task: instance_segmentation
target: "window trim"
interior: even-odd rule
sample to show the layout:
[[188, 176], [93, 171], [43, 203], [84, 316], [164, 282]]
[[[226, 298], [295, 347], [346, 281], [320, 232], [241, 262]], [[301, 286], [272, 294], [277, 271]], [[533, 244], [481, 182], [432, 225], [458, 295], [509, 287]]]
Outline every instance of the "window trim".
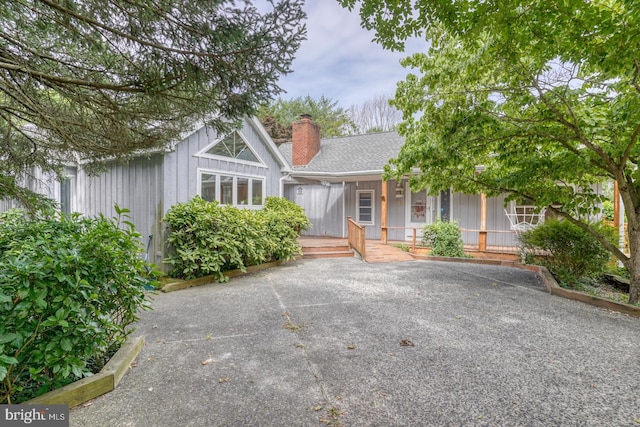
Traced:
[[[224, 206], [230, 206], [253, 209], [263, 209], [266, 196], [266, 177], [259, 175], [232, 173], [226, 171], [201, 168], [197, 168], [197, 194], [202, 198], [202, 178], [203, 174], [216, 175], [215, 188], [216, 200], [222, 205], [220, 201], [221, 191], [221, 176], [233, 177], [232, 184], [233, 192], [231, 204], [224, 204]], [[258, 205], [250, 204], [238, 204], [238, 186], [237, 188], [238, 178], [245, 178], [248, 180], [247, 191], [247, 199], [251, 204], [253, 200], [253, 184], [254, 180], [260, 180], [262, 184], [262, 204]]]
[[[255, 151], [248, 142], [248, 141], [240, 131], [236, 130], [218, 137], [211, 143], [195, 154], [193, 156], [222, 161], [261, 167], [267, 168], [267, 166], [260, 156]], [[211, 154], [206, 152], [209, 150], [233, 133], [239, 136], [251, 152], [258, 160], [258, 162], [256, 162], [229, 157]]]
[[58, 202], [60, 211], [64, 213], [64, 209], [62, 197], [63, 193], [63, 186], [68, 184], [69, 195], [68, 193], [69, 202], [67, 207], [69, 210], [68, 215], [77, 211], [77, 168], [66, 166], [62, 179], [57, 181], [57, 192], [56, 199]]
[[[375, 225], [375, 190], [371, 189], [366, 190], [356, 190], [356, 213], [357, 223], [363, 225]], [[365, 193], [370, 194], [371, 200], [371, 207], [370, 205], [371, 213], [371, 221], [362, 221], [360, 218], [361, 211], [360, 200], [360, 196]]]

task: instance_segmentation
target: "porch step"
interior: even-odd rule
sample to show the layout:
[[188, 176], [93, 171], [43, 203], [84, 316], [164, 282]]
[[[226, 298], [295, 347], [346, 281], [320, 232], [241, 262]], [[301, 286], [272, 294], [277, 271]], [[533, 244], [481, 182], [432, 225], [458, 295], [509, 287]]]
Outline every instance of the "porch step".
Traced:
[[340, 245], [341, 246], [326, 246], [302, 247], [303, 258], [328, 258], [349, 257], [353, 257], [354, 253], [349, 249], [348, 245], [344, 246]]

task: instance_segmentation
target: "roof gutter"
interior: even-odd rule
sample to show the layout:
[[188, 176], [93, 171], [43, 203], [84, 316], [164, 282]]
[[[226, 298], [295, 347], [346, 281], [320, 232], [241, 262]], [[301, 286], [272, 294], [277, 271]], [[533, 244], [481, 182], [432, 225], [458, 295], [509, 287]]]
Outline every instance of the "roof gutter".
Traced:
[[298, 171], [294, 170], [289, 173], [293, 177], [348, 177], [353, 176], [376, 175], [382, 175], [383, 170], [373, 170], [359, 171], [337, 172], [317, 172], [309, 171], [311, 172]]

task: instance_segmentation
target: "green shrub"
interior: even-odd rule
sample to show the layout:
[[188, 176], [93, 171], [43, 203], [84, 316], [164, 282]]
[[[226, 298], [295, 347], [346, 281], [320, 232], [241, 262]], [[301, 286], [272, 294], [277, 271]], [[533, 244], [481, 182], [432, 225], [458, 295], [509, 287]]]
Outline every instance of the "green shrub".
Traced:
[[239, 248], [234, 239], [242, 236], [243, 224], [235, 215], [236, 211], [220, 205], [216, 202], [209, 203], [196, 196], [191, 202], [178, 204], [172, 207], [164, 218], [170, 229], [170, 233], [167, 240], [173, 251], [165, 261], [172, 265], [171, 276], [189, 279], [209, 275], [216, 275], [218, 279], [223, 280], [224, 276], [222, 272], [237, 266], [244, 266]]
[[613, 221], [614, 219], [614, 206], [613, 202], [609, 200], [606, 200], [602, 202], [602, 214], [605, 219], [609, 221]]
[[[537, 256], [539, 263], [545, 266], [564, 283], [574, 282], [583, 277], [593, 277], [600, 274], [605, 270], [610, 254], [592, 234], [578, 226], [566, 220], [550, 219], [533, 229], [521, 234], [520, 238], [524, 249], [527, 254], [539, 254], [543, 256]], [[614, 242], [616, 238], [613, 227], [600, 224], [593, 224], [609, 241]]]
[[286, 260], [291, 259], [300, 253], [301, 249], [297, 240], [301, 231], [309, 229], [312, 225], [304, 212], [303, 208], [284, 198], [276, 197], [266, 197], [265, 208], [261, 213], [267, 224], [267, 230], [270, 241], [272, 245], [272, 257], [276, 260]]
[[454, 221], [450, 222], [444, 222], [438, 219], [434, 224], [426, 225], [423, 229], [421, 244], [432, 249], [431, 254], [436, 256], [457, 257], [468, 257], [464, 252], [461, 234], [458, 224]]
[[263, 210], [259, 211], [239, 209], [214, 202], [208, 202], [197, 196], [189, 202], [178, 204], [171, 208], [164, 219], [170, 230], [168, 241], [172, 250], [165, 262], [172, 265], [171, 276], [189, 279], [211, 275], [218, 281], [226, 281], [224, 272], [233, 269], [245, 270], [247, 266], [255, 265], [273, 260], [290, 259], [301, 252], [297, 239], [299, 231], [308, 228], [310, 224], [301, 207], [285, 199], [268, 197]]
[[118, 219], [92, 218], [59, 215], [51, 218], [29, 218], [23, 212], [13, 211], [0, 215], [0, 337], [0, 403], [18, 403], [69, 383], [98, 371], [132, 331], [128, 326], [137, 319], [136, 314], [139, 309], [148, 307], [143, 287], [156, 277], [150, 279], [146, 263], [139, 257], [143, 250], [138, 234], [130, 223], [119, 221], [129, 211], [117, 208], [119, 215]]
[[297, 205], [293, 202], [281, 197], [267, 197], [265, 203], [265, 211], [275, 213], [288, 225], [297, 233], [308, 229], [311, 227], [311, 223], [305, 213], [303, 208]]

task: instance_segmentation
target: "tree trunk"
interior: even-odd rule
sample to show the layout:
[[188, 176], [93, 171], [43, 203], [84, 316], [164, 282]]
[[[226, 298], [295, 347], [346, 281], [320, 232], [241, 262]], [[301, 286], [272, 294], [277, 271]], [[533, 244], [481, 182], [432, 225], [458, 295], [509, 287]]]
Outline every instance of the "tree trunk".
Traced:
[[640, 230], [630, 225], [628, 228], [630, 253], [630, 257], [625, 265], [630, 275], [629, 304], [637, 304], [640, 300]]

